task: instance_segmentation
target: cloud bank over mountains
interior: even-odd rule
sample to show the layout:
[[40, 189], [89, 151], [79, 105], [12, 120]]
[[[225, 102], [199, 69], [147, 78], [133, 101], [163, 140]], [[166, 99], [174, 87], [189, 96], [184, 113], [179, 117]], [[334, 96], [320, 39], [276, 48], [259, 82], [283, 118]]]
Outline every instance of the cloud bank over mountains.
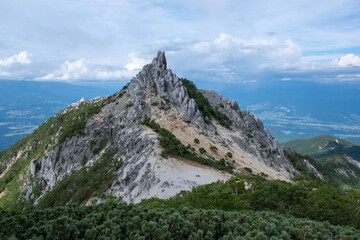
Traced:
[[0, 79], [77, 82], [82, 81], [94, 81], [129, 80], [140, 67], [151, 60], [158, 50], [165, 50], [169, 58], [169, 65], [177, 74], [194, 79], [222, 82], [257, 83], [268, 80], [299, 80], [323, 82], [359, 82], [360, 56], [359, 42], [360, 34], [360, 1], [354, 0], [284, 1], [280, 0], [238, 1], [234, 0], [214, 1], [165, 0], [147, 1], [113, 1], [80, 0], [70, 3], [62, 1], [54, 2], [44, 1], [15, 0], [0, 2]]
[[33, 64], [31, 58], [41, 61], [36, 55], [32, 56], [26, 50], [12, 56], [0, 59], [0, 78], [6, 79], [26, 77], [30, 80], [45, 81], [61, 81], [68, 82], [91, 81], [122, 80], [126, 81], [136, 75], [143, 65], [149, 63], [158, 49], [165, 50], [171, 67], [174, 71], [180, 75], [198, 78], [205, 78], [209, 81], [220, 82], [252, 83], [268, 80], [281, 80], [285, 81], [298, 80], [325, 82], [360, 82], [360, 57], [352, 53], [335, 58], [330, 58], [319, 63], [314, 56], [304, 56], [302, 48], [291, 40], [280, 41], [275, 38], [263, 39], [245, 39], [228, 34], [222, 33], [218, 36], [209, 40], [189, 40], [179, 39], [158, 41], [130, 52], [125, 58], [127, 62], [123, 65], [113, 64], [105, 64], [97, 61], [93, 61], [83, 58], [75, 60], [66, 60], [59, 66], [42, 75], [37, 71], [38, 65]]

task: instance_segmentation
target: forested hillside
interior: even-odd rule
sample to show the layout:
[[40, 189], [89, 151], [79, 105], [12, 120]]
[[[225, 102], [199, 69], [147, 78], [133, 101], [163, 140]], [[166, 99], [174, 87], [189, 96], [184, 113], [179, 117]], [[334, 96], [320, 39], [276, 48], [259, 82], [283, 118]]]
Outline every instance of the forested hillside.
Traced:
[[38, 209], [34, 208], [21, 212], [10, 212], [0, 211], [1, 216], [0, 223], [0, 239], [117, 239], [210, 239], [314, 239], [358, 239], [360, 231], [350, 227], [333, 226], [326, 222], [319, 222], [291, 217], [276, 213], [264, 211], [236, 211], [206, 210], [184, 207], [177, 209], [170, 208], [166, 209], [155, 209], [134, 205], [128, 205], [111, 201], [102, 204], [84, 207], [73, 205], [49, 209]]

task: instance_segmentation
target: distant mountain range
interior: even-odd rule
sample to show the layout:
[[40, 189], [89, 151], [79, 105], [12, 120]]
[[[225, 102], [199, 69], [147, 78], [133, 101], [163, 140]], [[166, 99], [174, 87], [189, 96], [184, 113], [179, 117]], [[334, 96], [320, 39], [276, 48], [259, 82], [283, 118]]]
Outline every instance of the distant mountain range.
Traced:
[[315, 164], [317, 168], [324, 176], [327, 181], [338, 188], [344, 190], [350, 188], [360, 189], [360, 146], [338, 138], [328, 135], [322, 135], [315, 138], [295, 140], [283, 144], [283, 146], [290, 148], [303, 155], [309, 155], [317, 160]]
[[283, 146], [294, 149], [299, 153], [303, 155], [309, 155], [314, 158], [320, 158], [324, 157], [338, 153], [342, 153], [352, 157], [356, 159], [360, 160], [360, 146], [338, 138], [328, 135], [322, 135], [314, 138], [306, 139], [293, 140], [283, 144]]

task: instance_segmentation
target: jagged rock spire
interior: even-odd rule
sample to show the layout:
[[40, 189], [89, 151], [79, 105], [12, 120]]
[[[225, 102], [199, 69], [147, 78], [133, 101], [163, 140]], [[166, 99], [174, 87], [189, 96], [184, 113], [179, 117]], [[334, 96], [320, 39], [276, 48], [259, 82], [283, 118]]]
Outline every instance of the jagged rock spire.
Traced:
[[203, 128], [205, 127], [204, 120], [195, 101], [189, 97], [186, 88], [182, 86], [181, 82], [175, 74], [173, 74], [171, 70], [167, 68], [165, 53], [161, 51], [159, 51], [151, 64], [145, 65], [141, 71], [133, 78], [128, 86], [128, 93], [134, 95], [146, 89], [154, 89], [157, 96], [166, 98], [168, 100], [168, 104], [179, 112], [183, 117], [186, 122], [192, 122]]
[[152, 64], [156, 66], [163, 71], [165, 71], [167, 68], [167, 64], [165, 54], [165, 52], [159, 51], [158, 50], [157, 57], [153, 59]]

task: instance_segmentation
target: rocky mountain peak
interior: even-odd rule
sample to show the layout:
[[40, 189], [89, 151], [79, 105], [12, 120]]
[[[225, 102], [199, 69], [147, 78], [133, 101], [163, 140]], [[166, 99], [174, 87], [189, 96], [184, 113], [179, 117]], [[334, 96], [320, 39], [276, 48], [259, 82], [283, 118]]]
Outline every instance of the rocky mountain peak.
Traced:
[[151, 64], [145, 65], [141, 71], [132, 79], [128, 86], [128, 93], [134, 95], [146, 92], [148, 93], [148, 97], [153, 98], [156, 96], [163, 98], [159, 103], [163, 106], [165, 104], [177, 110], [181, 114], [184, 121], [195, 123], [198, 127], [205, 128], [204, 120], [195, 101], [189, 97], [186, 89], [182, 84], [178, 77], [169, 69], [167, 69], [166, 57], [164, 52], [159, 51]]
[[[168, 68], [164, 52], [158, 52], [153, 61], [145, 66], [120, 92], [109, 97], [80, 102], [65, 109], [47, 121], [25, 140], [23, 145], [15, 151], [3, 155], [15, 156], [21, 153], [15, 160], [7, 159], [3, 168], [10, 168], [12, 163], [22, 159], [30, 163], [19, 174], [22, 188], [19, 192], [26, 200], [33, 200], [35, 204], [50, 200], [56, 202], [56, 198], [52, 198], [52, 193], [68, 191], [69, 199], [62, 200], [71, 202], [77, 189], [68, 189], [63, 186], [76, 186], [76, 184], [67, 185], [67, 181], [89, 182], [90, 194], [82, 196], [80, 203], [98, 200], [107, 195], [122, 196], [125, 201], [137, 202], [145, 198], [153, 197], [168, 198], [183, 190], [188, 190], [195, 186], [219, 180], [225, 180], [235, 174], [261, 174], [271, 179], [288, 180], [296, 173], [291, 163], [285, 156], [283, 150], [278, 141], [265, 131], [261, 120], [247, 111], [242, 111], [236, 101], [227, 99], [213, 91], [197, 90], [195, 84], [185, 79], [180, 79]], [[3, 191], [2, 195], [6, 199], [8, 195]], [[88, 192], [88, 188], [84, 188], [84, 194]]]

